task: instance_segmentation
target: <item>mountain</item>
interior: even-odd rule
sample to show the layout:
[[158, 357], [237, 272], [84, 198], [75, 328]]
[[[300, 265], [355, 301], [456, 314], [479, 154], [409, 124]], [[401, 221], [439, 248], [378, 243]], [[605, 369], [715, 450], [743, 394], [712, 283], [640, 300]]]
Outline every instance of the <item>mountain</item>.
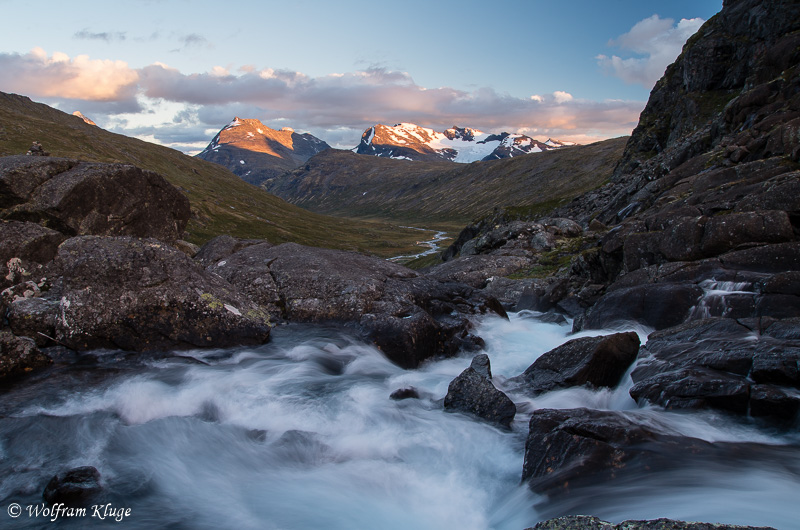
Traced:
[[225, 168], [165, 147], [106, 131], [46, 105], [31, 101], [28, 97], [0, 92], [0, 156], [24, 154], [36, 140], [54, 156], [101, 162], [127, 163], [159, 173], [188, 197], [191, 205], [191, 215], [185, 237], [191, 242], [200, 244], [217, 235], [226, 234], [242, 238], [265, 238], [274, 243], [293, 241], [301, 244], [362, 251], [387, 257], [410, 252], [419, 238], [418, 231], [399, 228], [394, 225], [372, 222], [361, 222], [315, 214], [290, 204], [238, 178]]
[[221, 165], [251, 184], [258, 184], [269, 178], [279, 175], [300, 165], [314, 155], [330, 147], [327, 143], [307, 133], [299, 134], [288, 128], [277, 130], [271, 129], [256, 119], [241, 119], [236, 117], [229, 124], [222, 128], [203, 151], [196, 156], [201, 159]]
[[317, 212], [345, 216], [371, 216], [396, 219], [422, 219], [431, 221], [458, 220], [464, 222], [488, 213], [498, 206], [529, 208], [546, 203], [553, 206], [599, 186], [609, 178], [626, 142], [626, 138], [618, 138], [589, 145], [549, 151], [537, 155], [461, 164], [443, 161], [409, 163], [405, 161], [359, 155], [348, 151], [330, 149], [311, 158], [304, 165], [285, 175], [265, 181], [262, 185], [266, 190], [293, 203]]
[[79, 111], [75, 111], [74, 113], [73, 111], [73, 116], [75, 116], [81, 119], [86, 123], [90, 125], [96, 126], [97, 124], [90, 119], [84, 115]]
[[363, 133], [360, 144], [354, 149], [355, 153], [388, 158], [421, 161], [447, 161], [467, 163], [481, 160], [485, 161], [512, 157], [524, 154], [546, 151], [574, 144], [552, 140], [541, 142], [524, 135], [507, 133], [487, 134], [475, 129], [454, 127], [441, 133], [409, 123], [401, 123], [391, 127], [379, 124], [369, 128]]

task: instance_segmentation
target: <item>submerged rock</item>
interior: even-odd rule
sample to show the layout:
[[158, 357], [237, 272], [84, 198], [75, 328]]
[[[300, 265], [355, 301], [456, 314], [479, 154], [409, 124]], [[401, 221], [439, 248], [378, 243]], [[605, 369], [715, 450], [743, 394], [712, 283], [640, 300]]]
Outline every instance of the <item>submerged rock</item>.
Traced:
[[63, 503], [69, 505], [81, 505], [86, 504], [103, 490], [100, 484], [100, 474], [96, 468], [91, 466], [85, 466], [72, 469], [54, 476], [48, 483], [43, 492], [43, 497], [45, 501], [51, 504]]

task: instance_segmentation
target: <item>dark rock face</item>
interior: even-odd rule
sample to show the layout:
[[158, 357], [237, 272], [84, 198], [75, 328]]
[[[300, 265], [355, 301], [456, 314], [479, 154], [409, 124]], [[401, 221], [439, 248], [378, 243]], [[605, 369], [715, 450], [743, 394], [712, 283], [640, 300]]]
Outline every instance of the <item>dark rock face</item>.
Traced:
[[377, 258], [348, 252], [307, 247], [290, 243], [273, 247], [268, 244], [254, 245], [239, 251], [209, 266], [208, 270], [226, 279], [277, 318], [307, 322], [342, 322], [355, 325], [394, 362], [403, 367], [415, 367], [428, 358], [451, 355], [461, 348], [480, 344], [479, 339], [470, 334], [471, 325], [465, 315], [492, 312], [506, 314], [497, 301], [476, 292], [467, 285], [424, 277], [409, 269]]
[[628, 332], [605, 336], [574, 339], [542, 355], [521, 375], [509, 380], [509, 384], [518, 385], [519, 390], [533, 396], [559, 388], [587, 385], [593, 387], [612, 387], [617, 385], [638, 354], [640, 342], [637, 333]]
[[534, 411], [530, 420], [530, 430], [526, 443], [522, 478], [536, 492], [553, 496], [561, 495], [585, 486], [595, 486], [614, 479], [629, 480], [665, 471], [676, 471], [716, 460], [748, 462], [752, 464], [761, 458], [769, 459], [779, 457], [770, 446], [762, 446], [755, 444], [715, 443], [663, 432], [655, 427], [647, 425], [647, 416], [630, 413], [591, 410], [581, 408], [564, 410], [542, 409]]
[[91, 466], [83, 466], [55, 475], [48, 483], [43, 492], [43, 497], [46, 502], [52, 504], [63, 503], [69, 505], [85, 505], [103, 490], [100, 481], [101, 476], [97, 469]]
[[166, 241], [174, 241], [182, 235], [189, 218], [190, 211], [188, 199], [158, 174], [128, 165], [87, 163], [72, 160], [43, 157], [12, 156], [0, 159], [0, 194], [2, 198], [0, 216], [5, 219], [34, 222], [68, 235], [127, 235], [141, 237], [153, 237]]
[[0, 381], [7, 380], [46, 366], [52, 363], [52, 359], [40, 351], [33, 340], [25, 337], [17, 337], [5, 331], [0, 331]]
[[43, 265], [49, 263], [55, 255], [58, 245], [67, 238], [60, 233], [33, 223], [13, 221], [0, 221], [0, 290], [35, 278], [36, 275], [41, 273]]
[[756, 527], [696, 522], [686, 522], [667, 519], [645, 520], [627, 520], [617, 524], [610, 523], [593, 516], [579, 515], [570, 515], [537, 523], [531, 530], [776, 530], [771, 527]]
[[218, 347], [239, 344], [259, 344], [267, 341], [270, 329], [267, 314], [249, 300], [236, 293], [227, 282], [206, 272], [183, 253], [156, 240], [125, 237], [82, 236], [69, 239], [60, 246], [50, 271], [56, 279], [51, 289], [41, 296], [12, 302], [9, 306], [9, 324], [15, 334], [34, 336], [42, 333], [73, 349], [80, 350], [108, 347], [139, 351], [186, 347]]
[[444, 402], [445, 410], [452, 412], [461, 412], [473, 415], [495, 425], [508, 429], [516, 413], [516, 406], [505, 394], [494, 386], [491, 381], [491, 372], [488, 356], [483, 353], [474, 357], [471, 365], [450, 383]]
[[769, 318], [739, 320], [718, 318], [692, 322], [664, 331], [651, 334], [643, 352], [643, 358], [632, 373], [634, 384], [630, 394], [638, 401], [649, 401], [671, 409], [716, 409], [742, 415], [749, 414], [771, 421], [792, 423], [800, 409], [800, 369], [800, 340], [793, 335], [785, 339], [785, 330], [800, 327], [800, 319], [795, 318], [777, 321]]
[[703, 290], [698, 285], [669, 283], [643, 285], [621, 289], [608, 293], [597, 302], [588, 313], [584, 325], [584, 329], [603, 329], [619, 323], [635, 321], [656, 329], [662, 329], [681, 324], [690, 316], [691, 309], [695, 307], [703, 294]]

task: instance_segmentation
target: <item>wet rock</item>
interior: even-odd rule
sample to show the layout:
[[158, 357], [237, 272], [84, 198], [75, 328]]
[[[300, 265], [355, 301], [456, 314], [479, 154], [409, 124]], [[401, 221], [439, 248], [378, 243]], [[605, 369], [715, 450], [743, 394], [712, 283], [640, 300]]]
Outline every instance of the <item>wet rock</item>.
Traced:
[[644, 520], [627, 520], [617, 524], [610, 523], [593, 516], [579, 515], [569, 515], [537, 523], [531, 530], [776, 530], [771, 527], [756, 527], [698, 522], [688, 522], [668, 519]]
[[534, 396], [554, 389], [586, 385], [592, 387], [612, 387], [617, 385], [638, 354], [640, 342], [637, 333], [628, 332], [604, 336], [573, 339], [539, 357], [523, 374], [509, 380], [508, 384], [513, 385], [530, 396]]
[[52, 359], [40, 351], [32, 339], [24, 337], [18, 337], [6, 331], [0, 331], [0, 381], [4, 381], [27, 374], [33, 371], [47, 366], [52, 363]]
[[390, 394], [390, 398], [394, 400], [419, 399], [420, 396], [416, 388], [412, 387], [407, 387], [396, 390]]
[[129, 165], [91, 163], [45, 157], [3, 157], [0, 161], [0, 195], [4, 195], [1, 205], [0, 218], [34, 222], [68, 235], [127, 235], [141, 237], [152, 237], [166, 241], [174, 241], [182, 235], [190, 215], [189, 201], [182, 193], [158, 174]]
[[491, 381], [491, 373], [488, 356], [483, 354], [475, 357], [470, 367], [465, 370], [450, 383], [444, 402], [445, 410], [452, 412], [462, 412], [476, 416], [488, 422], [509, 429], [516, 412], [516, 406], [505, 394], [494, 386]]
[[122, 237], [81, 236], [69, 239], [61, 245], [50, 269], [56, 279], [52, 288], [40, 297], [12, 302], [9, 307], [9, 323], [12, 331], [36, 336], [42, 334], [53, 338], [59, 343], [76, 350], [83, 350], [106, 347], [126, 350], [143, 351], [192, 347], [221, 347], [239, 344], [260, 344], [268, 340], [270, 329], [267, 313], [238, 293], [224, 280], [208, 273], [183, 253], [157, 240]]
[[82, 505], [87, 504], [98, 494], [103, 490], [100, 482], [101, 476], [97, 469], [91, 466], [85, 466], [72, 469], [54, 476], [48, 483], [43, 492], [43, 499], [50, 504]]
[[789, 419], [798, 403], [800, 384], [800, 335], [788, 330], [800, 323], [800, 319], [775, 320], [771, 319], [740, 319], [716, 318], [690, 322], [674, 328], [651, 334], [632, 377], [634, 384], [630, 392], [634, 399], [658, 404], [669, 409], [715, 409], [742, 415], [749, 414], [770, 420], [783, 421]]
[[530, 420], [530, 431], [526, 441], [522, 478], [533, 491], [553, 497], [566, 494], [584, 487], [596, 488], [606, 482], [619, 480], [625, 483], [661, 472], [678, 471], [700, 465], [708, 465], [716, 460], [754, 465], [761, 459], [781, 458], [779, 449], [775, 454], [772, 447], [746, 443], [713, 443], [664, 431], [654, 424], [647, 424], [652, 416], [631, 412], [602, 411], [579, 408], [575, 409], [539, 409], [534, 411]]
[[693, 284], [666, 283], [639, 285], [607, 292], [589, 311], [585, 320], [584, 329], [602, 329], [611, 327], [616, 324], [627, 322], [637, 322], [655, 329], [665, 329], [682, 323], [689, 317], [691, 309], [696, 306], [703, 293], [701, 288]]

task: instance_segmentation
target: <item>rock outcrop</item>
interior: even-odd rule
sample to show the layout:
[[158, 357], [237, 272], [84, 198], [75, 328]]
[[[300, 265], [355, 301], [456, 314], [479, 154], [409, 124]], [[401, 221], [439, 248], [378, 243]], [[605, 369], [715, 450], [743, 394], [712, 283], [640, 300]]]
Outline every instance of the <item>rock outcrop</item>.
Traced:
[[88, 163], [69, 159], [46, 157], [13, 156], [0, 159], [0, 218], [37, 223], [67, 235], [127, 235], [141, 237], [153, 237], [166, 241], [174, 241], [182, 236], [190, 215], [189, 201], [183, 194], [158, 174], [128, 165]]
[[26, 374], [32, 371], [46, 366], [52, 363], [52, 359], [40, 351], [32, 339], [25, 337], [17, 337], [10, 333], [5, 331], [0, 331], [0, 381], [6, 381]]
[[365, 338], [374, 343], [394, 362], [403, 367], [416, 367], [424, 360], [437, 356], [450, 356], [461, 348], [482, 344], [480, 340], [470, 334], [471, 325], [468, 315], [490, 312], [506, 314], [498, 302], [461, 283], [440, 281], [423, 276], [405, 267], [377, 258], [349, 252], [307, 247], [292, 243], [275, 246], [265, 243], [244, 248], [209, 266], [208, 270], [224, 278], [269, 312], [274, 318], [303, 322], [339, 322], [354, 326], [363, 333]]
[[9, 326], [15, 334], [50, 338], [73, 349], [82, 350], [106, 347], [137, 351], [148, 351], [185, 347], [218, 347], [239, 344], [260, 344], [268, 340], [270, 329], [268, 315], [252, 302], [238, 293], [226, 282], [208, 273], [183, 253], [158, 240], [127, 237], [82, 236], [69, 239], [61, 245], [48, 271], [54, 279], [49, 290], [37, 297], [20, 299], [8, 305]]

